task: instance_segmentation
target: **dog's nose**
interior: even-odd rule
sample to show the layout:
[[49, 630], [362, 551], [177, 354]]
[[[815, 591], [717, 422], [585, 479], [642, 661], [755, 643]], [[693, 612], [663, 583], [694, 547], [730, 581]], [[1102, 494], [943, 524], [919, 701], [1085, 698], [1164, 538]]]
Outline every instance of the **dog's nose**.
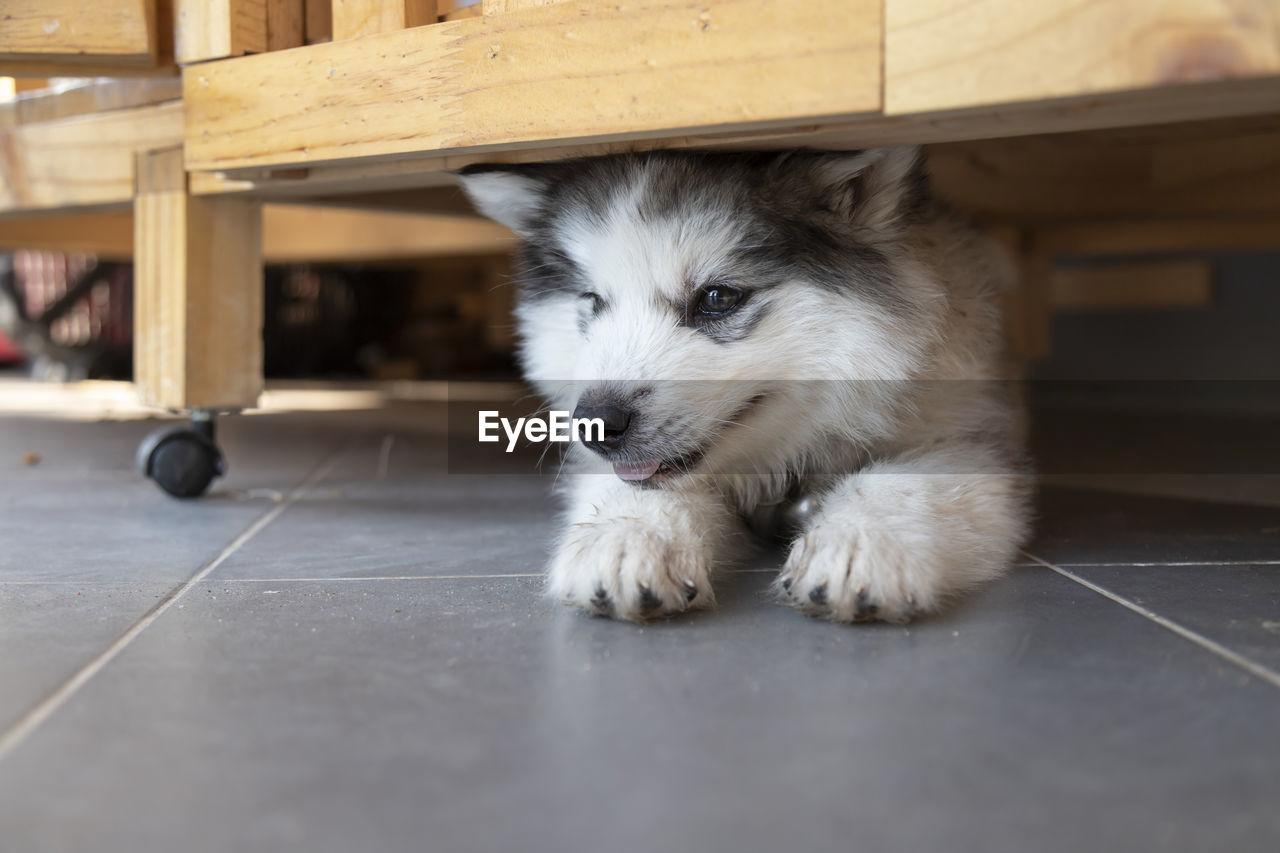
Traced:
[[596, 402], [584, 400], [577, 405], [572, 415], [574, 419], [600, 420], [603, 424], [603, 437], [597, 441], [599, 430], [586, 429], [582, 444], [598, 452], [617, 449], [621, 444], [633, 418], [633, 413], [630, 408], [614, 400]]

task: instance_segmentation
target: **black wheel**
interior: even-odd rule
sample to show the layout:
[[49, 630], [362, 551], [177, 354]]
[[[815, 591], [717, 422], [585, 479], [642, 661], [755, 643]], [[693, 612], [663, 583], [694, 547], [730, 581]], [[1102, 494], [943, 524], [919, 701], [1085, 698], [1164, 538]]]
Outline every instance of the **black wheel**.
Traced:
[[193, 498], [204, 494], [213, 480], [225, 472], [225, 464], [222, 453], [213, 440], [195, 429], [178, 427], [164, 427], [149, 434], [140, 445], [137, 457], [137, 466], [141, 474], [156, 482], [166, 493], [179, 498]]

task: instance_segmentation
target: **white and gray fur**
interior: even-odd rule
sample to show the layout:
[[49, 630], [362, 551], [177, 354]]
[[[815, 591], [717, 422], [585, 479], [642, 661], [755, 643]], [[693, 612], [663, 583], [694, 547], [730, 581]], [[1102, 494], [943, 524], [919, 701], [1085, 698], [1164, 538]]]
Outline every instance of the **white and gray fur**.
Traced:
[[[523, 370], [556, 409], [572, 409], [592, 393], [626, 394], [635, 415], [623, 446], [598, 455], [578, 447], [570, 466], [566, 524], [549, 570], [548, 592], [571, 605], [623, 619], [638, 620], [713, 605], [712, 570], [743, 555], [743, 521], [800, 496], [811, 510], [803, 516], [775, 586], [779, 598], [802, 610], [838, 621], [903, 620], [938, 609], [957, 594], [1006, 571], [1027, 532], [1029, 515], [1019, 412], [1006, 386], [998, 299], [1011, 282], [1010, 266], [996, 247], [930, 196], [917, 148], [885, 148], [854, 152], [652, 152], [520, 166], [477, 165], [462, 172], [464, 187], [480, 211], [510, 227], [522, 238], [518, 316]], [[675, 459], [651, 482], [626, 482], [614, 475], [612, 463]], [[701, 313], [705, 292], [729, 287], [741, 301], [724, 315]]]

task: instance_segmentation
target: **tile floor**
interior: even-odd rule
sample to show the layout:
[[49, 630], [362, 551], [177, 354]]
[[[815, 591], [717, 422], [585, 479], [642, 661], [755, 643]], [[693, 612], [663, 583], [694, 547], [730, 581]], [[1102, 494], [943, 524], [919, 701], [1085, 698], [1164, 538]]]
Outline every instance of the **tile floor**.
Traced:
[[718, 612], [640, 628], [576, 615], [542, 600], [538, 577], [553, 528], [547, 478], [505, 474], [448, 474], [438, 410], [402, 406], [386, 412], [241, 417], [224, 421], [221, 436], [232, 470], [207, 500], [177, 503], [131, 473], [131, 455], [150, 422], [77, 423], [10, 415], [0, 420], [0, 851], [575, 851], [618, 850], [1275, 851], [1280, 844], [1280, 509], [1263, 499], [1247, 504], [1174, 497], [1059, 487], [1042, 491], [1040, 532], [1021, 567], [945, 616], [909, 626], [831, 627], [772, 605], [765, 596], [771, 553], [723, 579]]

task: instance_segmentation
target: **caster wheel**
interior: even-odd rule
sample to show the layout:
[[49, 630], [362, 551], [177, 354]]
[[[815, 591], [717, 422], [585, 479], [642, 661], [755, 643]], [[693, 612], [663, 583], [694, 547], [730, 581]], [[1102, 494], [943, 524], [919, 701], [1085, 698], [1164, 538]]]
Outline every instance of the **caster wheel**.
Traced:
[[204, 494], [213, 480], [225, 472], [225, 463], [221, 452], [212, 439], [193, 429], [176, 427], [166, 427], [154, 431], [143, 440], [138, 450], [137, 467], [141, 474], [154, 481], [167, 493], [178, 498], [193, 498]]

